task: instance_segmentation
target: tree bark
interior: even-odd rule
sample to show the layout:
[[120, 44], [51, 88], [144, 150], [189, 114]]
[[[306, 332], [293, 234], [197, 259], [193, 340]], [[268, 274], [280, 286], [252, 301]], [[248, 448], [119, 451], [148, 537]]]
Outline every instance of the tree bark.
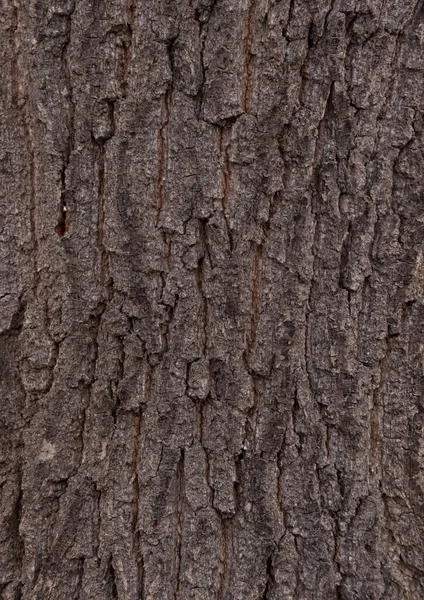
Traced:
[[424, 26], [422, 1], [382, 0], [174, 0], [3, 0], [0, 11], [2, 65], [0, 175], [0, 329], [1, 333], [0, 590], [1, 600], [355, 600], [424, 599], [423, 357], [424, 311], [423, 113]]

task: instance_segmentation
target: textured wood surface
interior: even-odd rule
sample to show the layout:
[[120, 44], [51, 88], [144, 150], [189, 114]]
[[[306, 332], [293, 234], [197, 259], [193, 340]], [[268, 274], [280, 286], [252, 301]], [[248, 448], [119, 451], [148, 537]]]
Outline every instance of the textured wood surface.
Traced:
[[0, 415], [0, 592], [1, 600], [419, 600], [424, 598], [423, 360], [424, 338], [424, 279], [423, 126], [424, 14], [422, 2], [406, 0], [216, 0], [2, 0], [0, 11], [1, 100], [0, 104], [0, 357], [2, 409]]

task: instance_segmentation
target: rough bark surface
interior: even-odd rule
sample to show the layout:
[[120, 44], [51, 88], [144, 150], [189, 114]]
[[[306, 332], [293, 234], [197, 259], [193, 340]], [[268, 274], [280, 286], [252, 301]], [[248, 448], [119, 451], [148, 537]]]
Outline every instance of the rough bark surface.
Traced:
[[423, 475], [424, 371], [424, 279], [423, 126], [424, 14], [422, 1], [408, 0], [139, 0], [2, 0], [0, 13], [2, 79], [0, 135], [0, 331], [2, 408], [0, 418], [0, 593], [2, 600], [352, 600], [356, 599], [419, 600], [424, 598], [424, 479]]

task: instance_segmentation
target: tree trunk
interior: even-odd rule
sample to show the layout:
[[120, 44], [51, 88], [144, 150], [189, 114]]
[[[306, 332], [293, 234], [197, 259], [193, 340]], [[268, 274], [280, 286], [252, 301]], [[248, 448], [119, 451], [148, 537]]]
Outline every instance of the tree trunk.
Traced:
[[424, 311], [423, 99], [424, 43], [423, 5], [409, 0], [320, 1], [290, 0], [2, 0], [0, 21], [3, 82], [1, 93], [0, 205], [1, 255], [0, 303], [2, 398], [1, 426], [0, 593], [2, 600], [353, 600], [424, 599], [423, 359]]

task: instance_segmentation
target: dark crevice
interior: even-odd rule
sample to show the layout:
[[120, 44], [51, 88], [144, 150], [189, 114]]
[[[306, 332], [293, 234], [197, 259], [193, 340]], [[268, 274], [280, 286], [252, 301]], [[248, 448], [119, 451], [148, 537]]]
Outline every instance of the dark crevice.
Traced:
[[59, 237], [63, 237], [68, 230], [68, 217], [69, 207], [67, 201], [67, 172], [75, 145], [75, 111], [76, 109], [73, 90], [70, 63], [68, 55], [70, 40], [71, 40], [72, 16], [75, 9], [75, 2], [72, 2], [71, 10], [68, 16], [66, 28], [65, 41], [62, 47], [61, 62], [69, 101], [68, 126], [68, 140], [64, 153], [63, 164], [61, 172], [61, 192], [58, 221], [55, 230]]
[[117, 422], [117, 414], [122, 406], [125, 400], [125, 395], [121, 393], [119, 388], [121, 382], [124, 377], [125, 361], [125, 353], [124, 338], [121, 336], [117, 336], [120, 346], [120, 355], [117, 360], [117, 369], [116, 378], [112, 380], [109, 384], [109, 390], [112, 400], [112, 415], [115, 426]]
[[121, 24], [109, 30], [109, 34], [116, 36], [116, 41], [118, 57], [117, 64], [117, 71], [116, 75], [120, 88], [120, 94], [123, 99], [127, 98], [128, 88], [128, 83], [131, 58], [131, 48], [132, 44], [133, 28], [135, 17], [135, 6], [133, 0], [127, 1], [127, 16], [128, 22], [125, 24]]
[[115, 570], [113, 564], [113, 559], [111, 555], [109, 560], [108, 575], [108, 582], [110, 587], [112, 600], [118, 600], [118, 595]]
[[236, 475], [234, 483], [234, 488], [235, 508], [237, 513], [241, 509], [243, 504], [242, 500], [242, 496], [243, 488], [242, 490], [243, 474], [243, 463], [245, 456], [245, 450], [243, 447], [237, 456], [236, 455], [235, 462], [235, 471]]
[[18, 20], [19, 16], [18, 11], [18, 7], [14, 6], [12, 10], [11, 21], [11, 42], [12, 58], [13, 62], [11, 70], [11, 87], [12, 95], [11, 100], [13, 106], [18, 106], [19, 102], [19, 72], [17, 67], [18, 63], [18, 49], [17, 36]]
[[205, 264], [205, 256], [210, 259], [208, 250], [206, 226], [206, 219], [199, 219], [199, 233], [200, 253], [200, 257], [198, 260], [196, 275], [197, 286], [201, 301], [201, 317], [203, 326], [202, 331], [203, 341], [202, 339], [203, 353], [206, 356], [208, 348], [208, 302], [204, 287], [205, 273], [204, 274]]
[[156, 227], [160, 226], [160, 222], [163, 206], [164, 208], [166, 193], [166, 179], [168, 155], [168, 132], [171, 113], [172, 89], [170, 85], [163, 96], [163, 103], [161, 111], [161, 119], [158, 134], [158, 159], [157, 170], [156, 193], [157, 214], [156, 221]]
[[176, 491], [177, 495], [176, 502], [176, 517], [177, 521], [176, 526], [176, 538], [175, 561], [175, 580], [174, 600], [179, 600], [180, 596], [180, 582], [181, 574], [182, 552], [182, 540], [183, 518], [183, 505], [184, 483], [184, 460], [185, 452], [184, 448], [180, 448], [180, 456], [177, 467], [177, 472]]
[[205, 476], [206, 482], [210, 492], [210, 505], [214, 506], [213, 505], [214, 495], [214, 490], [211, 484], [211, 470], [210, 461], [209, 450], [205, 444], [205, 426], [204, 411], [206, 404], [210, 399], [209, 395], [204, 401], [199, 403], [199, 441], [204, 453], [205, 461]]
[[208, 337], [207, 333], [208, 323], [208, 308], [207, 299], [203, 290], [204, 270], [203, 264], [205, 259], [202, 256], [198, 261], [198, 266], [196, 274], [197, 280], [197, 285], [201, 301], [202, 308], [201, 309], [202, 317], [202, 321], [203, 325], [202, 330], [203, 344], [202, 342], [203, 350], [203, 354], [206, 355], [208, 346]]
[[287, 31], [288, 33], [289, 26], [291, 23], [293, 19], [294, 12], [294, 8], [295, 0], [290, 0], [290, 3], [288, 16], [287, 21], [285, 25], [282, 30], [282, 37], [284, 37], [289, 43], [291, 40], [290, 36], [289, 38]]
[[199, 24], [199, 36], [200, 48], [199, 59], [201, 75], [201, 80], [195, 97], [196, 105], [196, 117], [200, 120], [202, 111], [203, 103], [204, 87], [206, 79], [206, 69], [204, 63], [204, 56], [206, 36], [206, 30], [202, 22], [196, 17]]
[[57, 224], [55, 230], [59, 237], [63, 237], [68, 230], [68, 206], [64, 198], [61, 198], [59, 206], [59, 212]]
[[[109, 253], [105, 243], [106, 229], [106, 215], [105, 180], [105, 163], [106, 159], [105, 154], [105, 144], [100, 144], [98, 150], [98, 208], [97, 231], [97, 242], [99, 254], [99, 282], [101, 286], [106, 288], [107, 299], [111, 301], [115, 293], [113, 279], [110, 273], [110, 262]], [[112, 120], [111, 138], [114, 133], [113, 112], [112, 108], [111, 116]], [[108, 104], [113, 107], [113, 103]]]
[[349, 275], [348, 271], [349, 257], [352, 241], [352, 232], [351, 223], [349, 223], [348, 229], [343, 241], [342, 245], [340, 261], [339, 287], [348, 291], [353, 291], [348, 281]]
[[244, 112], [249, 112], [251, 102], [254, 56], [252, 52], [253, 30], [254, 26], [253, 21], [256, 9], [256, 0], [251, 0], [247, 11], [245, 32], [244, 35], [244, 60], [243, 89], [242, 106]]
[[19, 308], [15, 312], [12, 317], [10, 326], [10, 330], [19, 333], [22, 329], [25, 318], [26, 308], [26, 304], [20, 297], [19, 302]]
[[17, 585], [16, 590], [15, 588], [14, 599], [12, 600], [22, 600], [23, 594], [23, 585], [20, 581]]
[[231, 124], [228, 126], [219, 128], [219, 149], [223, 160], [222, 177], [222, 195], [221, 200], [222, 212], [224, 219], [228, 238], [230, 254], [233, 252], [233, 237], [232, 232], [228, 218], [228, 206], [231, 186], [232, 170], [232, 164], [229, 157], [229, 152], [228, 152]]
[[305, 435], [301, 428], [300, 419], [301, 421], [301, 408], [299, 403], [297, 387], [294, 392], [293, 403], [293, 427], [295, 432], [298, 437], [299, 441], [299, 454], [301, 454], [305, 444]]
[[79, 600], [81, 598], [81, 594], [83, 591], [83, 587], [84, 567], [85, 559], [86, 558], [82, 557], [78, 559], [78, 579], [76, 588], [75, 593], [75, 600]]
[[270, 593], [274, 579], [272, 561], [272, 554], [268, 557], [266, 565], [266, 571], [267, 579], [263, 595], [262, 596], [262, 600], [268, 600], [268, 594]]
[[230, 526], [231, 524], [229, 520], [221, 517], [221, 542], [220, 565], [220, 578], [219, 587], [217, 593], [217, 600], [223, 600], [227, 597], [230, 562]]
[[135, 418], [135, 427], [134, 446], [132, 462], [133, 494], [132, 527], [134, 539], [134, 550], [136, 558], [137, 568], [137, 596], [142, 599], [144, 580], [144, 564], [141, 546], [141, 540], [139, 518], [140, 496], [139, 469], [141, 441], [141, 435], [143, 423], [143, 415], [140, 409]]

